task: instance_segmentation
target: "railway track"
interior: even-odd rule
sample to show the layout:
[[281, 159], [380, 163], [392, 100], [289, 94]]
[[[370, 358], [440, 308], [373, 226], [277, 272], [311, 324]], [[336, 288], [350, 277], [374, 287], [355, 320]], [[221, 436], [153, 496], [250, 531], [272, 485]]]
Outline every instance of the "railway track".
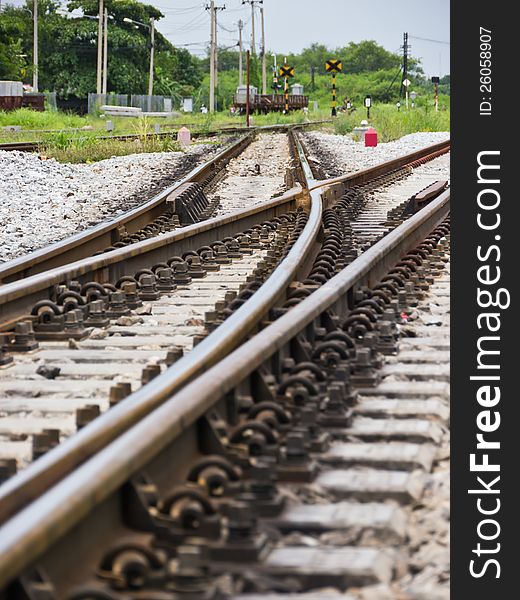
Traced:
[[[248, 133], [234, 141], [208, 161], [196, 167], [174, 184], [167, 187], [152, 198], [114, 218], [50, 245], [0, 265], [0, 283], [8, 283], [91, 255], [109, 251], [207, 219], [216, 214], [225, 214], [239, 207], [243, 208], [253, 203], [255, 199], [238, 195], [238, 203], [228, 191], [224, 198], [214, 192], [224, 188], [235, 188], [227, 181], [229, 177], [228, 170], [236, 161], [243, 162], [249, 169], [250, 173], [240, 173], [240, 179], [248, 183], [252, 177], [257, 185], [256, 197], [268, 197], [274, 193], [278, 194], [294, 185], [294, 146], [291, 133], [281, 133], [278, 128], [272, 132]], [[271, 136], [282, 149], [268, 161], [269, 169], [264, 168], [262, 153], [269, 144]]]
[[[250, 127], [248, 130], [245, 126], [239, 127], [221, 127], [217, 129], [209, 131], [193, 131], [191, 134], [192, 138], [219, 136], [223, 134], [243, 134], [249, 131], [258, 131], [281, 130], [287, 129], [286, 125], [277, 125], [273, 126], [268, 126]], [[0, 150], [9, 151], [36, 152], [45, 145], [45, 141], [25, 141], [0, 143]], [[143, 137], [139, 134], [121, 134], [123, 135], [97, 136], [96, 139], [101, 140], [134, 141]], [[178, 130], [149, 134], [157, 138], [162, 139], [172, 138], [177, 135]], [[301, 125], [303, 127], [316, 125], [329, 122], [331, 121], [323, 120], [325, 121], [310, 121]], [[79, 129], [76, 133], [82, 133]]]
[[[339, 589], [389, 582], [397, 568], [393, 555], [359, 543], [342, 549], [320, 544], [320, 535], [343, 532], [376, 530], [375, 538], [392, 546], [404, 544], [407, 509], [422, 497], [413, 469], [431, 470], [446, 419], [446, 401], [423, 402], [404, 391], [392, 396], [380, 379], [411, 380], [440, 376], [439, 396], [446, 397], [445, 369], [423, 369], [427, 360], [409, 353], [385, 365], [381, 355], [397, 355], [398, 331], [443, 268], [448, 233], [449, 189], [426, 171], [450, 148], [445, 143], [358, 173], [322, 183], [315, 181], [301, 144], [295, 140], [294, 153], [300, 160], [290, 177], [302, 184], [267, 203], [51, 270], [0, 288], [3, 322], [12, 322], [66, 280], [65, 301], [85, 297], [89, 283], [128, 279], [130, 300], [140, 280], [128, 278], [170, 257], [222, 240], [233, 261], [228, 271], [210, 272], [193, 291], [179, 287], [149, 301], [151, 315], [120, 315], [128, 318], [101, 330], [101, 340], [78, 341], [72, 353], [95, 350], [103, 362], [111, 351], [116, 365], [125, 346], [158, 353], [154, 328], [164, 329], [163, 354], [141, 379], [134, 375], [128, 397], [128, 380], [112, 385], [114, 365], [106, 365], [105, 394], [112, 386], [112, 408], [88, 424], [88, 410], [80, 411], [82, 429], [0, 487], [0, 587], [15, 579], [7, 594], [47, 587], [51, 598], [205, 598], [238, 597], [241, 592], [300, 592], [329, 585]], [[185, 291], [190, 306], [196, 296], [203, 309], [194, 316], [198, 344], [181, 359], [167, 305]], [[231, 293], [227, 279], [234, 268], [250, 277]], [[77, 363], [68, 370], [91, 383], [94, 369]], [[210, 312], [206, 294], [214, 301], [219, 279], [225, 281], [224, 296]], [[209, 264], [223, 251], [213, 248], [213, 256], [199, 252], [194, 266]], [[109, 304], [97, 286], [91, 285], [90, 303]], [[313, 535], [316, 543], [293, 545], [295, 532]], [[25, 378], [29, 361], [15, 360], [10, 369]], [[45, 348], [44, 367], [52, 371], [56, 349]], [[42, 450], [53, 447], [56, 433], [42, 437]], [[154, 275], [141, 272], [145, 290]], [[67, 554], [67, 548], [80, 548], [80, 555]], [[327, 503], [313, 507], [316, 495]], [[389, 508], [383, 501], [390, 499], [398, 504]], [[295, 508], [286, 498], [300, 499]], [[13, 462], [3, 461], [4, 474]], [[207, 314], [202, 332], [202, 310]]]

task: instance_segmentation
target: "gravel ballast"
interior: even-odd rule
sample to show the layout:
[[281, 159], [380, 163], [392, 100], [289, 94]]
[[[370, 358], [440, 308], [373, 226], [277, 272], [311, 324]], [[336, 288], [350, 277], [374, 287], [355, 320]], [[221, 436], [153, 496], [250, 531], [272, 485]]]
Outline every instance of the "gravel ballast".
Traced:
[[284, 191], [286, 170], [290, 165], [290, 157], [289, 142], [287, 134], [278, 133], [272, 134], [262, 133], [239, 156], [231, 160], [226, 168], [226, 177], [218, 184], [211, 197], [219, 197], [221, 207], [218, 214], [224, 214], [229, 211], [248, 207], [268, 200], [275, 195]]
[[431, 145], [441, 142], [450, 138], [450, 132], [419, 132], [410, 134], [392, 142], [380, 143], [375, 147], [365, 147], [363, 142], [356, 141], [350, 136], [313, 131], [303, 134], [305, 143], [312, 157], [319, 165], [325, 177], [334, 177], [371, 167], [378, 164], [418, 150]]
[[183, 152], [145, 153], [116, 157], [90, 164], [62, 164], [53, 159], [43, 160], [36, 154], [13, 151], [0, 151], [0, 263], [4, 262], [63, 239], [87, 228], [114, 217], [146, 201], [185, 175], [197, 165], [207, 160], [223, 147], [219, 144], [196, 144]]

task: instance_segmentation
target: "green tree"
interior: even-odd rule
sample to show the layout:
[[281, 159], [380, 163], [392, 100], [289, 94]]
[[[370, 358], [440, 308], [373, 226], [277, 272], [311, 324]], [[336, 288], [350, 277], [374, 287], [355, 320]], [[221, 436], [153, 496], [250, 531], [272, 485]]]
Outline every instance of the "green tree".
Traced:
[[[60, 97], [74, 96], [83, 98], [96, 89], [97, 44], [98, 26], [97, 19], [64, 17], [56, 11], [61, 5], [54, 0], [39, 0], [39, 36], [40, 40], [39, 77], [41, 89], [57, 91]], [[124, 21], [125, 17], [147, 24], [151, 18], [160, 20], [163, 14], [155, 7], [130, 0], [105, 0], [111, 18], [108, 25], [108, 92], [132, 94], [146, 93], [147, 88], [150, 46], [150, 34], [148, 28], [138, 27]], [[32, 0], [26, 0], [27, 8], [6, 8], [0, 15], [0, 77], [30, 82], [32, 77], [32, 23], [30, 11]], [[199, 61], [184, 49], [175, 48], [160, 32], [156, 32], [155, 49], [154, 93], [177, 96], [191, 94], [201, 83]], [[72, 0], [68, 5], [69, 10], [80, 9], [88, 16], [97, 16], [98, 0]]]

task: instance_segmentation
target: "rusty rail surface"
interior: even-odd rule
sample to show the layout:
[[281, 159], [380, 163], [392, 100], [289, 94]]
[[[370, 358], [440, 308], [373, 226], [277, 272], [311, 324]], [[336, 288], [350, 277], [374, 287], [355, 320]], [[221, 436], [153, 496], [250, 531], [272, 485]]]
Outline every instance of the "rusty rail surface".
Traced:
[[[226, 216], [212, 219], [124, 248], [93, 257], [0, 287], [0, 319], [6, 321], [19, 314], [22, 307], [26, 310], [41, 298], [47, 297], [53, 285], [72, 278], [83, 282], [95, 280], [112, 281], [126, 274], [132, 274], [150, 263], [159, 262], [174, 254], [181, 254], [248, 228], [254, 224], [287, 212], [305, 204], [308, 208], [309, 218], [298, 240], [267, 281], [249, 300], [188, 354], [178, 361], [163, 374], [150, 382], [145, 392], [132, 394], [125, 403], [124, 409], [116, 407], [96, 419], [95, 427], [87, 426], [62, 444], [0, 487], [0, 523], [24, 504], [37, 496], [153, 409], [169, 395], [214, 364], [241, 343], [284, 295], [288, 285], [306, 269], [306, 259], [312, 256], [321, 227], [322, 206], [319, 194], [313, 194], [309, 203], [304, 197], [303, 189], [299, 186], [278, 197], [251, 208], [238, 210]], [[306, 163], [305, 155], [299, 152], [299, 159]]]
[[[219, 419], [234, 423], [240, 394], [247, 390], [252, 394], [254, 384], [251, 378], [265, 365], [269, 364], [274, 372], [279, 372], [282, 358], [290, 356], [289, 349], [304, 332], [312, 337], [312, 326], [322, 327], [322, 318], [331, 323], [331, 314], [347, 316], [352, 309], [355, 292], [367, 286], [373, 286], [400, 260], [446, 219], [450, 209], [450, 193], [449, 189], [384, 237], [314, 292], [175, 394], [167, 393], [165, 401], [56, 485], [17, 514], [0, 528], [0, 588], [38, 562], [38, 566], [53, 575], [58, 596], [70, 590], [59, 589], [67, 568], [77, 568], [84, 578], [95, 572], [100, 548], [110, 547], [114, 536], [143, 535], [147, 529], [139, 517], [122, 516], [123, 501], [136, 498], [140, 485], [145, 485], [142, 493], [146, 494], [152, 482], [165, 493], [186, 477], [188, 460], [215, 452], [210, 433], [212, 425], [219, 430]], [[168, 381], [170, 374], [166, 373], [141, 390], [141, 397], [148, 393], [159, 393], [158, 387]], [[330, 186], [311, 191], [312, 200], [320, 203], [320, 195], [330, 193]], [[67, 558], [67, 548], [77, 548], [79, 553]], [[149, 478], [143, 480], [145, 467]], [[204, 430], [209, 438], [202, 437]]]
[[124, 213], [116, 218], [100, 224], [60, 241], [0, 265], [0, 283], [8, 283], [70, 263], [89, 256], [112, 245], [116, 240], [118, 228], [124, 226], [129, 233], [134, 233], [149, 223], [163, 212], [167, 197], [184, 184], [193, 182], [197, 183], [205, 179], [209, 174], [217, 169], [220, 162], [226, 161], [238, 155], [248, 146], [252, 139], [252, 134], [248, 133], [209, 160], [195, 168], [179, 181], [165, 189], [143, 204]]
[[166, 199], [185, 184], [202, 182], [211, 174], [218, 171], [219, 165], [239, 155], [251, 142], [255, 133], [265, 131], [289, 131], [309, 125], [323, 123], [319, 121], [298, 125], [276, 125], [247, 128], [237, 128], [232, 131], [246, 134], [209, 160], [195, 168], [181, 179], [138, 207], [129, 210], [116, 218], [106, 221], [65, 239], [0, 265], [0, 285], [19, 280], [78, 260], [92, 255], [107, 248], [117, 241], [120, 228], [125, 228], [127, 234], [135, 233], [151, 222], [164, 212]]
[[294, 209], [302, 197], [302, 188], [298, 186], [279, 197], [246, 209], [240, 209], [224, 216], [210, 219], [152, 238], [135, 243], [119, 249], [86, 258], [33, 275], [17, 281], [0, 286], [0, 329], [28, 311], [39, 300], [49, 298], [55, 285], [74, 278], [82, 283], [90, 281], [114, 281], [125, 275], [132, 274], [157, 262], [163, 261], [173, 255], [181, 255], [190, 250], [194, 250], [224, 237], [231, 236], [256, 224]]
[[[125, 401], [125, 410], [117, 406], [17, 475], [0, 487], [0, 523], [118, 435], [172, 393], [219, 360], [240, 343], [275, 303], [290, 279], [298, 271], [305, 267], [305, 257], [311, 254], [316, 241], [321, 216], [322, 192], [325, 205], [331, 203], [346, 185], [342, 182], [310, 192], [310, 217], [300, 240], [269, 280], [269, 285], [253, 296], [244, 308], [238, 311], [202, 343], [165, 373]], [[47, 298], [52, 286], [65, 280], [77, 279], [82, 282], [96, 280], [107, 281], [135, 271], [151, 263], [163, 260], [173, 252], [178, 254], [240, 231], [254, 224], [292, 209], [299, 203], [306, 202], [303, 189], [296, 188], [259, 206], [238, 211], [227, 216], [213, 219], [155, 238], [95, 257], [89, 258], [60, 268], [0, 287], [0, 322], [8, 322], [43, 298]], [[348, 184], [353, 185], [359, 180], [365, 181], [371, 177], [366, 172], [380, 174], [385, 172], [384, 164], [347, 177]], [[312, 173], [300, 144], [296, 138], [296, 148], [309, 188], [313, 185]], [[413, 161], [431, 155], [431, 147], [407, 156]], [[388, 163], [387, 172], [408, 161], [405, 157]], [[440, 151], [435, 145], [433, 152]]]

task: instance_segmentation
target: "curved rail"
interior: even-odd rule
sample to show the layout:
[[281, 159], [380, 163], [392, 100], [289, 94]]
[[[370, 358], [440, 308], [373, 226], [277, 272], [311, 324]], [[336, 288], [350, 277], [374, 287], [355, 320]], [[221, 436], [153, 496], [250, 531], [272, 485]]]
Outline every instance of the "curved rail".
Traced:
[[214, 170], [221, 161], [226, 161], [238, 155], [252, 141], [252, 134], [248, 133], [220, 152], [211, 159], [195, 168], [179, 181], [170, 186], [143, 204], [126, 212], [114, 219], [100, 224], [60, 241], [0, 265], [0, 283], [6, 283], [18, 280], [80, 259], [91, 255], [112, 245], [114, 241], [114, 236], [120, 227], [125, 227], [130, 234], [137, 231], [163, 212], [165, 202], [167, 197], [185, 183], [199, 182], [203, 180]]
[[[197, 420], [213, 407], [263, 363], [285, 347], [301, 332], [326, 310], [333, 308], [347, 308], [347, 295], [359, 286], [372, 285], [407, 252], [428, 235], [450, 212], [450, 192], [446, 191], [429, 205], [391, 232], [300, 303], [173, 396], [67, 477], [0, 528], [0, 586], [4, 585], [30, 565], [74, 527], [100, 506], [127, 481], [161, 452], [196, 424]], [[319, 200], [319, 190], [315, 190], [310, 197]]]
[[[310, 194], [310, 217], [301, 237], [286, 258], [269, 279], [269, 283], [278, 285], [271, 291], [267, 285], [258, 292], [238, 311], [201, 344], [165, 373], [127, 399], [124, 404], [115, 407], [65, 442], [0, 487], [0, 523], [44, 490], [64, 476], [163, 400], [236, 347], [275, 303], [289, 280], [302, 267], [305, 257], [310, 255], [318, 232], [322, 206], [321, 191], [326, 204], [340, 192], [334, 189], [352, 185], [384, 172], [404, 164], [408, 161], [430, 156], [432, 152], [448, 151], [449, 142], [422, 150], [399, 159], [347, 176], [343, 183], [313, 190]], [[108, 275], [117, 276], [135, 272], [147, 264], [164, 260], [174, 249], [177, 254], [205, 245], [209, 239], [205, 236], [224, 237], [246, 228], [252, 223], [269, 218], [278, 211], [285, 212], [298, 202], [306, 202], [303, 190], [297, 188], [258, 207], [242, 210], [227, 216], [209, 220], [157, 238], [148, 240], [42, 274], [0, 288], [0, 314], [5, 320], [18, 314], [21, 308], [28, 308], [48, 294], [49, 287], [64, 280], [76, 278], [85, 281], [95, 279], [106, 280]], [[301, 145], [296, 143], [307, 185], [316, 187]], [[132, 402], [141, 406], [125, 415]], [[240, 326], [234, 333], [232, 328], [235, 323]]]
[[[264, 285], [241, 307], [188, 354], [147, 385], [126, 398], [124, 403], [114, 407], [0, 487], [0, 523], [79, 465], [153, 410], [169, 396], [195, 377], [202, 373], [239, 345], [283, 296], [288, 286], [295, 278], [313, 249], [321, 227], [322, 206], [319, 194], [314, 194], [310, 203], [309, 218], [298, 240]], [[148, 240], [39, 275], [0, 288], [0, 305], [19, 311], [20, 303], [30, 304], [47, 292], [49, 285], [71, 278], [90, 280], [102, 272], [106, 279], [106, 270], [115, 269], [118, 276], [138, 271], [144, 256], [147, 263], [162, 260], [171, 253], [173, 245], [177, 254], [207, 244], [206, 236], [223, 237], [246, 228], [251, 224], [267, 218], [274, 210], [286, 212], [288, 207], [302, 201], [302, 188], [297, 188], [256, 208], [238, 211], [229, 216], [208, 220], [161, 237]]]

